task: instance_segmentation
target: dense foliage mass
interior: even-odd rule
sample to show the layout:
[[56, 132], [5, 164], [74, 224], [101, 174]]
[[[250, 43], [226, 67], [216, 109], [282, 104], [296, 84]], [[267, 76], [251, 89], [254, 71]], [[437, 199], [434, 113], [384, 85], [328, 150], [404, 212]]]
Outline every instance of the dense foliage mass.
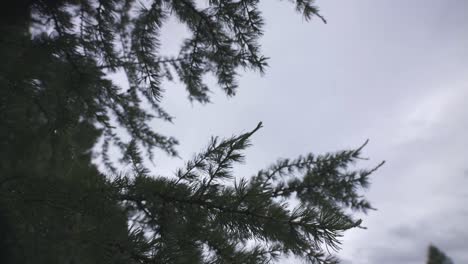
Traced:
[[[360, 221], [352, 219], [348, 209], [363, 211], [373, 208], [358, 192], [368, 186], [368, 177], [374, 170], [354, 170], [352, 164], [359, 159], [362, 148], [323, 155], [308, 154], [294, 159], [282, 159], [248, 179], [232, 175], [232, 167], [243, 160], [242, 152], [249, 144], [249, 139], [261, 126], [248, 133], [226, 139], [213, 138], [205, 150], [186, 163], [175, 175], [153, 177], [143, 165], [143, 158], [152, 156], [156, 148], [176, 156], [176, 140], [152, 130], [149, 122], [156, 117], [170, 122], [172, 117], [161, 108], [162, 80], [177, 78], [187, 88], [189, 99], [204, 103], [209, 101], [209, 89], [203, 81], [206, 74], [212, 73], [227, 95], [235, 95], [237, 71], [241, 68], [263, 71], [267, 61], [260, 53], [258, 39], [261, 35], [263, 22], [256, 0], [227, 1], [208, 0], [203, 7], [193, 0], [158, 0], [142, 2], [131, 0], [18, 0], [1, 3], [0, 80], [0, 233], [1, 263], [265, 263], [276, 260], [283, 254], [295, 255], [314, 263], [333, 263], [337, 261], [325, 248], [337, 248], [343, 231], [360, 225]], [[188, 28], [192, 35], [183, 42], [178, 56], [169, 57], [160, 54], [160, 30], [171, 16]], [[91, 148], [102, 138], [101, 154], [108, 169], [114, 173], [111, 177], [103, 176], [91, 162]], [[108, 154], [114, 146], [120, 150], [122, 161], [133, 165], [133, 174], [119, 175]], [[307, 19], [321, 16], [311, 0], [292, 1], [297, 9]], [[124, 90], [106, 77], [107, 73], [123, 71], [129, 79], [129, 90]]]

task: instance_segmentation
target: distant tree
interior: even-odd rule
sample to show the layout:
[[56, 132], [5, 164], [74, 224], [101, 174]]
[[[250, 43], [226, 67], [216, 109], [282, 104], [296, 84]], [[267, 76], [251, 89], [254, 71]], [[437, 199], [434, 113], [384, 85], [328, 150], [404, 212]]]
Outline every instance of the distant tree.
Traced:
[[[171, 121], [172, 117], [161, 108], [162, 90], [161, 81], [177, 77], [187, 88], [189, 99], [203, 103], [209, 102], [209, 89], [203, 81], [205, 74], [212, 73], [228, 96], [234, 95], [237, 88], [236, 77], [239, 67], [263, 71], [267, 63], [258, 43], [263, 23], [257, 0], [225, 1], [210, 0], [204, 8], [194, 0], [158, 0], [150, 1], [118, 0], [19, 0], [2, 2], [0, 8], [0, 57], [0, 210], [2, 263], [269, 263], [284, 254], [294, 255], [314, 263], [336, 263], [337, 259], [325, 249], [339, 247], [339, 238], [345, 230], [360, 226], [361, 220], [354, 220], [348, 209], [363, 211], [373, 208], [359, 192], [368, 186], [368, 177], [376, 168], [368, 170], [353, 169], [352, 164], [361, 159], [361, 148], [322, 155], [309, 154], [293, 159], [283, 159], [249, 178], [234, 177], [232, 167], [243, 160], [242, 151], [249, 146], [249, 139], [262, 125], [249, 132], [226, 139], [213, 138], [205, 150], [198, 154], [172, 177], [168, 175], [155, 177], [143, 166], [144, 157], [152, 158], [155, 148], [176, 156], [176, 140], [153, 130], [149, 122], [155, 118]], [[160, 29], [171, 15], [186, 26], [192, 35], [184, 41], [177, 57], [160, 55]], [[101, 138], [103, 162], [113, 174], [106, 178], [91, 162], [91, 149]], [[120, 176], [108, 155], [114, 146], [120, 150], [122, 161], [133, 166], [133, 172]], [[311, 0], [296, 0], [295, 7], [307, 19], [320, 15]], [[124, 71], [131, 87], [126, 91], [107, 78], [107, 73]]]
[[453, 264], [453, 261], [448, 257], [439, 249], [433, 245], [430, 245], [428, 251], [428, 257], [427, 264]]

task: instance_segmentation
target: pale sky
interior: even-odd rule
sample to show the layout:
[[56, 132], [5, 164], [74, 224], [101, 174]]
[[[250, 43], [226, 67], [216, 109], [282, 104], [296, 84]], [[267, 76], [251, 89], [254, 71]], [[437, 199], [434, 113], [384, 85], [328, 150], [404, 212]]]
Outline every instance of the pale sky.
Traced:
[[[468, 111], [466, 104], [468, 97], [468, 1], [464, 0], [396, 0], [316, 1], [329, 23], [325, 25], [318, 18], [308, 23], [294, 12], [293, 6], [287, 1], [264, 0], [261, 6], [266, 21], [265, 34], [261, 40], [263, 53], [271, 58], [265, 76], [249, 72], [242, 74], [237, 96], [229, 99], [213, 84], [213, 103], [208, 105], [190, 104], [181, 84], [165, 84], [166, 93], [163, 104], [167, 111], [176, 117], [174, 124], [155, 123], [154, 128], [180, 140], [179, 152], [183, 159], [173, 159], [160, 155], [155, 159], [156, 172], [161, 175], [169, 175], [187, 159], [205, 146], [212, 135], [228, 136], [252, 129], [261, 120], [265, 126], [253, 137], [253, 146], [247, 152], [247, 162], [236, 168], [237, 175], [245, 177], [252, 175], [281, 157], [293, 157], [310, 152], [321, 153], [359, 146], [368, 138], [370, 142], [364, 153], [371, 159], [358, 165], [370, 167], [385, 159], [387, 164], [373, 175], [371, 187], [366, 194], [377, 209], [362, 217], [367, 230], [358, 229], [344, 233], [343, 248], [338, 254], [347, 263], [411, 264], [424, 263], [428, 245], [432, 243], [439, 247], [457, 263], [468, 263]], [[177, 50], [176, 40], [184, 35], [184, 30], [174, 27], [167, 30], [168, 51]]]

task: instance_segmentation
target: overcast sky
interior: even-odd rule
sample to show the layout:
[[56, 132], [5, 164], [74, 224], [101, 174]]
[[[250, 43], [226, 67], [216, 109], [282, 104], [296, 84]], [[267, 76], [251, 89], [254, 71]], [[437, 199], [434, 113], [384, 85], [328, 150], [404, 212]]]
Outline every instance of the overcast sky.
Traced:
[[[292, 5], [286, 1], [265, 0], [261, 6], [266, 20], [265, 34], [261, 41], [264, 54], [271, 58], [265, 75], [242, 73], [238, 95], [229, 99], [213, 84], [213, 105], [189, 104], [183, 87], [178, 84], [166, 84], [165, 109], [176, 117], [174, 125], [156, 123], [154, 128], [174, 136], [180, 140], [179, 150], [182, 158], [186, 159], [205, 146], [212, 135], [228, 136], [254, 128], [259, 121], [264, 121], [264, 128], [253, 137], [253, 146], [247, 152], [247, 162], [236, 169], [239, 176], [249, 176], [281, 157], [292, 157], [309, 152], [320, 153], [359, 146], [369, 137], [370, 143], [364, 152], [371, 160], [358, 164], [366, 168], [384, 160], [388, 163], [372, 177], [372, 186], [366, 194], [377, 209], [362, 217], [367, 230], [358, 229], [345, 233], [343, 250], [338, 253], [345, 263], [361, 264], [372, 263], [399, 263], [403, 264], [424, 263], [428, 243], [433, 243], [451, 256], [455, 263], [468, 263], [468, 111], [466, 104], [468, 97], [468, 1], [464, 0], [321, 1], [317, 2], [329, 23], [325, 25], [318, 19], [308, 23], [295, 13]], [[158, 174], [170, 174], [183, 163], [183, 159], [170, 159], [161, 155], [155, 160]], [[169, 49], [176, 48], [175, 39], [184, 35], [184, 30], [172, 27], [167, 38]]]

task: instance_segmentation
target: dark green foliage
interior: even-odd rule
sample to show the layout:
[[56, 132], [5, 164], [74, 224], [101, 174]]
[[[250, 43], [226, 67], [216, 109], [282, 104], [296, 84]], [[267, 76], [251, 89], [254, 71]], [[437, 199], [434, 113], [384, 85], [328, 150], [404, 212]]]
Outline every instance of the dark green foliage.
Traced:
[[440, 250], [436, 247], [432, 245], [430, 245], [428, 251], [428, 255], [427, 264], [453, 264], [453, 261], [448, 257]]
[[[194, 263], [266, 263], [282, 254], [292, 254], [303, 258], [313, 263], [335, 263], [333, 258], [324, 250], [325, 246], [335, 249], [340, 245], [338, 239], [343, 231], [360, 225], [361, 220], [355, 220], [344, 211], [347, 207], [364, 211], [371, 208], [368, 202], [358, 196], [357, 190], [367, 185], [369, 175], [372, 171], [358, 171], [348, 170], [349, 165], [360, 158], [360, 149], [317, 156], [311, 154], [294, 160], [280, 160], [278, 163], [250, 178], [235, 178], [232, 172], [232, 167], [243, 160], [242, 150], [249, 146], [249, 137], [260, 127], [260, 123], [254, 131], [224, 140], [213, 139], [205, 151], [199, 154], [182, 169], [176, 173], [176, 178], [172, 179], [165, 177], [151, 177], [141, 170], [134, 179], [122, 178], [118, 180], [122, 185], [122, 199], [133, 214], [135, 223], [142, 229], [152, 230], [154, 236], [149, 239], [148, 243], [153, 245], [152, 254], [157, 259], [169, 263], [185, 263], [186, 256]], [[293, 208], [288, 204], [292, 202], [290, 198], [294, 193], [301, 201]]]
[[[15, 59], [24, 59], [41, 68], [40, 60], [64, 62], [53, 74], [69, 84], [61, 86], [59, 101], [64, 102], [71, 101], [77, 105], [62, 108], [63, 115], [70, 115], [69, 111], [75, 111], [103, 128], [103, 156], [109, 169], [115, 171], [108, 157], [110, 146], [117, 146], [123, 152], [130, 143], [122, 139], [122, 130], [117, 134], [117, 128], [123, 128], [139, 148], [143, 146], [150, 158], [155, 147], [162, 149], [171, 155], [177, 155], [174, 146], [178, 142], [173, 138], [164, 136], [150, 129], [148, 122], [157, 117], [170, 122], [173, 118], [160, 107], [163, 89], [160, 85], [163, 79], [173, 80], [175, 74], [186, 87], [189, 99], [204, 103], [209, 102], [209, 89], [202, 79], [208, 72], [216, 76], [219, 86], [230, 96], [235, 94], [237, 88], [236, 77], [239, 67], [263, 71], [266, 65], [266, 58], [260, 54], [258, 39], [262, 34], [263, 21], [258, 8], [258, 0], [226, 1], [209, 0], [207, 7], [202, 8], [198, 2], [191, 0], [163, 1], [105, 0], [21, 0], [10, 5], [3, 4], [5, 10], [19, 10], [23, 12], [14, 19], [3, 18], [2, 33], [6, 42], [12, 32], [25, 32], [25, 26], [30, 26], [34, 34], [32, 41], [26, 40], [19, 44], [31, 52]], [[184, 41], [177, 56], [166, 56], [159, 54], [161, 29], [170, 16], [176, 18], [190, 30], [191, 36]], [[107, 72], [124, 71], [129, 79], [130, 87], [126, 92], [104, 77]], [[312, 5], [313, 1], [293, 1], [307, 20], [318, 13], [317, 8]], [[24, 81], [40, 80], [34, 85], [42, 89], [49, 84], [39, 70], [22, 77]], [[50, 121], [66, 125], [68, 119], [60, 120], [54, 115]], [[41, 54], [40, 58], [30, 57], [31, 53]], [[35, 87], [30, 87], [24, 91], [31, 94]], [[149, 103], [153, 109], [144, 108]]]
[[[144, 157], [151, 157], [155, 148], [176, 156], [176, 139], [155, 132], [148, 124], [156, 117], [170, 122], [172, 117], [160, 107], [162, 92], [161, 81], [177, 76], [187, 89], [190, 101], [209, 102], [209, 89], [203, 81], [206, 74], [211, 73], [217, 78], [219, 86], [230, 96], [235, 94], [237, 70], [245, 68], [263, 72], [266, 62], [258, 43], [263, 24], [257, 0], [227, 1], [208, 1], [204, 8], [192, 0], [155, 0], [142, 3], [131, 0], [19, 0], [1, 4], [0, 75], [0, 230], [1, 263], [269, 263], [284, 254], [296, 255], [312, 263], [333, 263], [337, 261], [326, 249], [337, 249], [342, 231], [361, 225], [349, 214], [352, 210], [365, 211], [372, 207], [360, 194], [360, 190], [367, 187], [370, 171], [353, 170], [351, 166], [358, 159], [362, 148], [317, 156], [310, 154], [293, 160], [285, 159], [249, 178], [234, 177], [232, 167], [243, 160], [243, 151], [249, 144], [249, 138], [261, 125], [250, 132], [224, 140], [213, 138], [206, 150], [196, 156], [173, 176], [152, 177], [143, 164]], [[175, 17], [193, 33], [183, 44], [177, 57], [168, 57], [160, 54], [160, 29], [171, 15]], [[115, 145], [120, 152], [123, 162], [133, 164], [132, 174], [118, 176], [108, 154]], [[100, 138], [103, 142], [101, 154], [104, 162], [113, 174], [109, 177], [102, 175], [92, 163], [91, 149]], [[310, 0], [292, 1], [307, 20], [320, 14]], [[125, 91], [106, 78], [107, 73], [124, 71], [131, 87]]]

